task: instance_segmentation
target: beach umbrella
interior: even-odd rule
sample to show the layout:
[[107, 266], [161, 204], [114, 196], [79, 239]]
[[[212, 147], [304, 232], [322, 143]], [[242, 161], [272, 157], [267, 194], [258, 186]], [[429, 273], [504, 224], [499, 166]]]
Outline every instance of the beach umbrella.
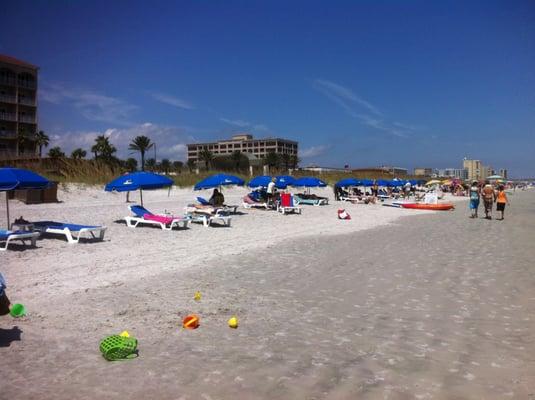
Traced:
[[388, 186], [393, 187], [398, 187], [403, 186], [406, 182], [402, 180], [396, 179], [395, 179], [388, 182]]
[[241, 186], [245, 183], [243, 179], [232, 175], [221, 174], [217, 174], [208, 177], [203, 180], [199, 182], [194, 186], [194, 190], [200, 190], [205, 189], [216, 188], [221, 186], [232, 185], [237, 185]]
[[294, 177], [286, 175], [281, 175], [283, 176], [277, 176], [276, 179], [276, 184], [278, 188], [280, 188], [285, 189], [288, 185], [292, 185], [296, 180]]
[[140, 194], [141, 206], [143, 203], [142, 190], [152, 190], [173, 186], [173, 180], [165, 176], [149, 172], [133, 172], [135, 173], [126, 174], [119, 177], [108, 183], [105, 187], [105, 191], [127, 192], [131, 191], [140, 190]]
[[489, 176], [485, 179], [494, 180], [503, 179], [503, 177], [499, 175], [491, 175], [493, 176]]
[[304, 177], [297, 179], [290, 185], [297, 187], [308, 187], [306, 188], [315, 187], [326, 187], [327, 185], [325, 182], [318, 178], [314, 177]]
[[248, 186], [252, 188], [263, 187], [267, 187], [267, 185], [271, 182], [272, 178], [271, 176], [257, 176], [255, 177], [249, 181]]
[[377, 185], [380, 186], [386, 187], [391, 186], [391, 181], [382, 179], [377, 179], [379, 180], [376, 180]]
[[369, 179], [364, 179], [360, 180], [361, 185], [366, 187], [370, 187], [373, 186], [373, 181]]
[[439, 180], [431, 180], [427, 182], [426, 185], [427, 186], [437, 185], [441, 183], [440, 182]]
[[18, 189], [43, 189], [49, 186], [50, 182], [45, 178], [29, 170], [14, 168], [0, 168], [0, 191], [5, 191], [6, 193], [7, 228], [10, 228], [9, 204], [7, 191]]
[[335, 184], [335, 186], [339, 187], [343, 187], [360, 186], [361, 184], [361, 182], [355, 178], [344, 178], [346, 179], [342, 179]]

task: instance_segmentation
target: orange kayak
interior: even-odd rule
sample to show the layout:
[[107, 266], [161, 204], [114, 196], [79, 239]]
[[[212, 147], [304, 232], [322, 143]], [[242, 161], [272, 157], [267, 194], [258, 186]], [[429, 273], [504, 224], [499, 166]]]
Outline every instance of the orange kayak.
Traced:
[[434, 204], [416, 203], [403, 203], [402, 202], [401, 207], [411, 209], [431, 210], [440, 211], [445, 211], [450, 210], [454, 208], [454, 205], [451, 203]]

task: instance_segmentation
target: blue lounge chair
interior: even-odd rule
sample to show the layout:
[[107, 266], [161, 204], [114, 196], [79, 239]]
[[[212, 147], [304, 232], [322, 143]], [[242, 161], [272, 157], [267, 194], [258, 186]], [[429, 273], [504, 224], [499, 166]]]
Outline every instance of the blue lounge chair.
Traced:
[[33, 247], [37, 246], [36, 245], [36, 241], [39, 236], [39, 232], [18, 231], [0, 230], [0, 243], [5, 243], [5, 245], [0, 247], [0, 251], [4, 251], [7, 250], [8, 246], [11, 241], [18, 240], [22, 241], [24, 245], [26, 240], [30, 240]]
[[104, 226], [96, 226], [72, 224], [52, 221], [40, 221], [36, 222], [32, 222], [35, 230], [44, 234], [51, 234], [64, 235], [66, 238], [69, 244], [79, 243], [80, 238], [85, 235], [89, 239], [94, 239], [103, 240], [105, 232], [107, 228]]
[[179, 227], [187, 228], [191, 219], [187, 217], [180, 217], [154, 214], [142, 206], [140, 205], [133, 205], [128, 207], [135, 216], [127, 216], [124, 218], [128, 227], [134, 228], [141, 224], [155, 225], [160, 227], [163, 230], [173, 230], [174, 227], [181, 228]]

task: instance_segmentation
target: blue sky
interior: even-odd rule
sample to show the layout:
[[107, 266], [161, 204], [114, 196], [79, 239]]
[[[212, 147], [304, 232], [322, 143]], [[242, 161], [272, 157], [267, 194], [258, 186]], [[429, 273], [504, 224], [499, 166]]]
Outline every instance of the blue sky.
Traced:
[[32, 1], [20, 2], [4, 0], [0, 17], [0, 52], [40, 65], [40, 126], [66, 151], [78, 147], [89, 148], [97, 134], [107, 134], [125, 157], [129, 140], [137, 134], [148, 134], [157, 144], [158, 158], [185, 159], [185, 143], [225, 138], [236, 132], [248, 131], [259, 137], [276, 136], [299, 140], [302, 164], [363, 167], [390, 164], [401, 166], [459, 167], [464, 156], [480, 159], [498, 169], [504, 167], [517, 176], [535, 174], [535, 1], [353, 1], [239, 2]]

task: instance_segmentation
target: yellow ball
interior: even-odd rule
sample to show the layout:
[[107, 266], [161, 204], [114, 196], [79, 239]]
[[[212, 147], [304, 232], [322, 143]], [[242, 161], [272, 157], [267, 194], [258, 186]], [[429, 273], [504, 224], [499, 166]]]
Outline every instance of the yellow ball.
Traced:
[[238, 318], [234, 316], [235, 317], [231, 317], [228, 321], [228, 324], [230, 328], [236, 329], [238, 326]]

